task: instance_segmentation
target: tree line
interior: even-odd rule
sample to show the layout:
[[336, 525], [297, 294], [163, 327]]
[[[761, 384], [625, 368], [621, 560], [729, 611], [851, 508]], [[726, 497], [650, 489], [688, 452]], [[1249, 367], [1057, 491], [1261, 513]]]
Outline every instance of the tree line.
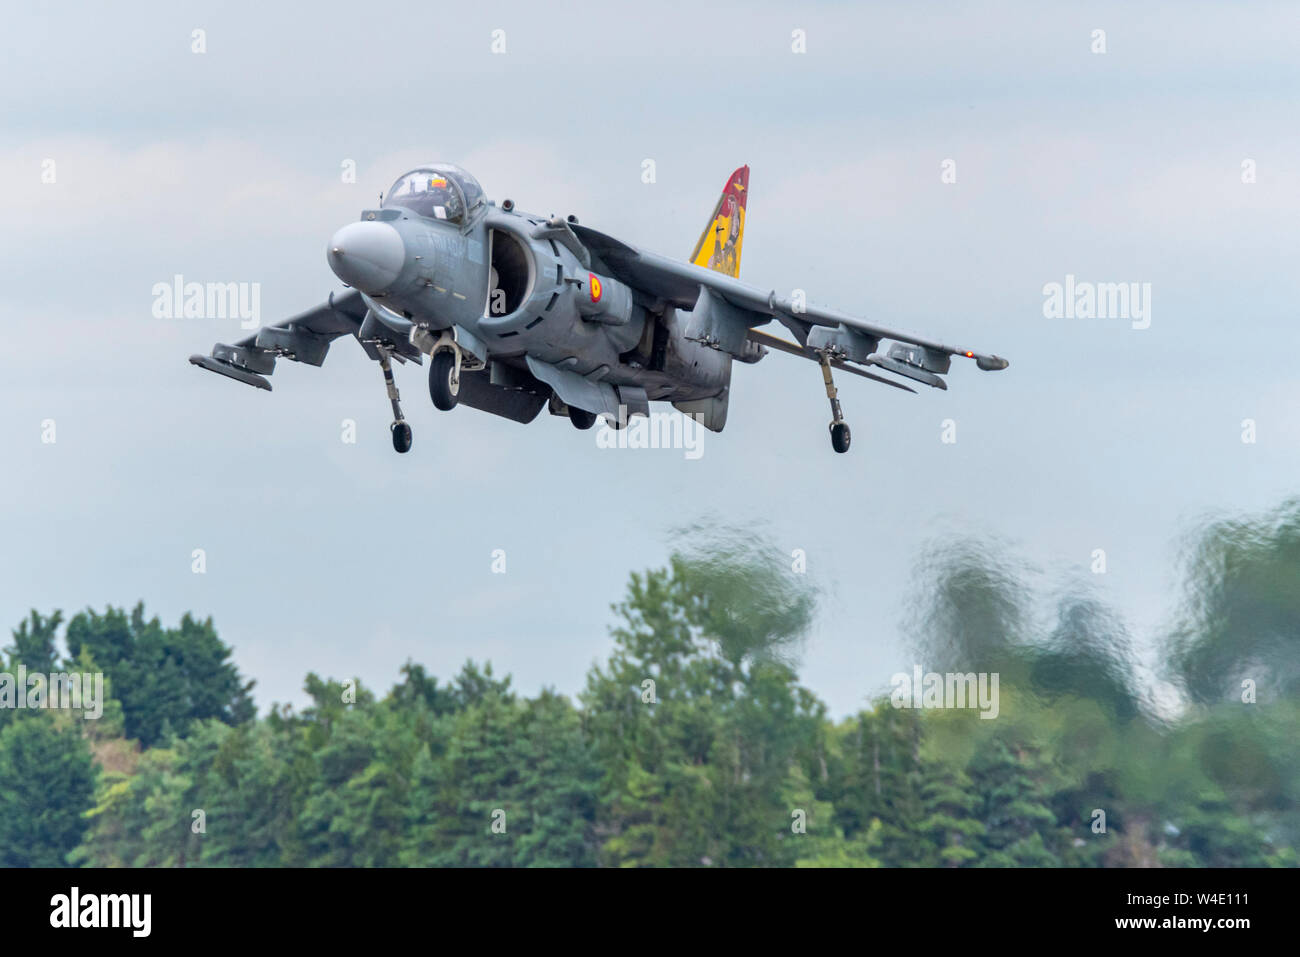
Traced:
[[64, 710], [0, 709], [0, 862], [6, 866], [1295, 866], [1300, 780], [1300, 502], [1291, 501], [1266, 516], [1208, 521], [1188, 535], [1179, 613], [1160, 646], [1163, 673], [1145, 674], [1122, 619], [1081, 583], [1046, 596], [1014, 551], [971, 540], [935, 544], [917, 563], [909, 630], [926, 671], [1000, 674], [998, 718], [984, 721], [974, 710], [896, 708], [884, 683], [864, 690], [864, 708], [838, 721], [797, 675], [798, 655], [823, 601], [818, 586], [761, 538], [714, 528], [690, 538], [665, 567], [633, 573], [614, 613], [610, 656], [592, 667], [576, 700], [549, 690], [522, 696], [488, 664], [469, 663], [446, 681], [410, 661], [383, 696], [355, 681], [306, 676], [307, 708], [273, 705], [261, 716], [212, 621], [186, 616], [170, 628], [136, 608], [30, 616], [13, 630], [0, 670], [103, 672], [108, 700], [98, 721]]

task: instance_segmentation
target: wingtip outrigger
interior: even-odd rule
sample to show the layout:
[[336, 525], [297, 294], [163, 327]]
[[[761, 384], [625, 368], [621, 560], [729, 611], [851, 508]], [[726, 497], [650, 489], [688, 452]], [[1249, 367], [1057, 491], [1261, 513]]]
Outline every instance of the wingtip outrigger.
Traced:
[[997, 371], [1005, 369], [1009, 366], [1009, 360], [995, 355], [981, 355], [968, 352], [967, 357], [974, 358], [978, 368], [984, 371]]
[[195, 354], [189, 357], [189, 362], [204, 369], [236, 380], [266, 391], [272, 391], [272, 387], [269, 381], [263, 376], [257, 373], [243, 369], [214, 357]]

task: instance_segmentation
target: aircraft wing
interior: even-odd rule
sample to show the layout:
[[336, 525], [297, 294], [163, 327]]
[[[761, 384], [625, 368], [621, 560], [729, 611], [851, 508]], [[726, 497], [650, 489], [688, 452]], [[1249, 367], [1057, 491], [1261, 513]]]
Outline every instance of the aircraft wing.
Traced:
[[[806, 346], [800, 346], [752, 328], [748, 334], [749, 340], [773, 349], [817, 361], [819, 361], [815, 351]], [[832, 367], [854, 374], [915, 394], [915, 390], [906, 385], [866, 371], [833, 358], [830, 362]]]
[[358, 336], [367, 320], [367, 307], [358, 291], [349, 290], [339, 295], [330, 294], [328, 301], [280, 324], [262, 328], [256, 333], [232, 345], [217, 343], [209, 356], [193, 355], [188, 361], [203, 368], [269, 391], [272, 387], [265, 377], [273, 372], [277, 356], [317, 366], [322, 365], [332, 340], [344, 335]]
[[[952, 355], [974, 359], [980, 370], [991, 371], [1007, 368], [1007, 359], [890, 328], [828, 308], [803, 304], [777, 295], [775, 291], [742, 282], [723, 273], [640, 250], [596, 230], [575, 224], [573, 230], [592, 253], [596, 266], [603, 266], [610, 275], [658, 300], [692, 312], [686, 335], [707, 341], [736, 356], [742, 355], [746, 340], [772, 344], [751, 334], [755, 327], [776, 319], [789, 329], [805, 357], [816, 360], [818, 351], [828, 351], [836, 360], [873, 365], [936, 388], [947, 388], [940, 375], [948, 372]], [[876, 351], [883, 339], [893, 343], [883, 356]]]

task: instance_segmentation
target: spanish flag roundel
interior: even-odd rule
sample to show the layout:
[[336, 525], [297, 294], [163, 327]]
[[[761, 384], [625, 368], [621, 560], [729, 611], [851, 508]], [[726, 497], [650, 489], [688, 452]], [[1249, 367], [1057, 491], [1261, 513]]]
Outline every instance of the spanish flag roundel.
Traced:
[[602, 288], [600, 280], [594, 273], [589, 272], [589, 290], [592, 303], [599, 303], [602, 293]]

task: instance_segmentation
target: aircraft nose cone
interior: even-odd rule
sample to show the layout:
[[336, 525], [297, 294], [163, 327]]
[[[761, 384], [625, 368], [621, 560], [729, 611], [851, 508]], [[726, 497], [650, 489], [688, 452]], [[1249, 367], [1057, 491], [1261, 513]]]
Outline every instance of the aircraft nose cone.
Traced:
[[381, 292], [391, 286], [401, 272], [406, 260], [406, 251], [401, 236], [390, 224], [379, 222], [362, 221], [348, 224], [335, 233], [327, 249], [327, 260], [331, 269], [345, 283], [364, 292], [373, 293]]

